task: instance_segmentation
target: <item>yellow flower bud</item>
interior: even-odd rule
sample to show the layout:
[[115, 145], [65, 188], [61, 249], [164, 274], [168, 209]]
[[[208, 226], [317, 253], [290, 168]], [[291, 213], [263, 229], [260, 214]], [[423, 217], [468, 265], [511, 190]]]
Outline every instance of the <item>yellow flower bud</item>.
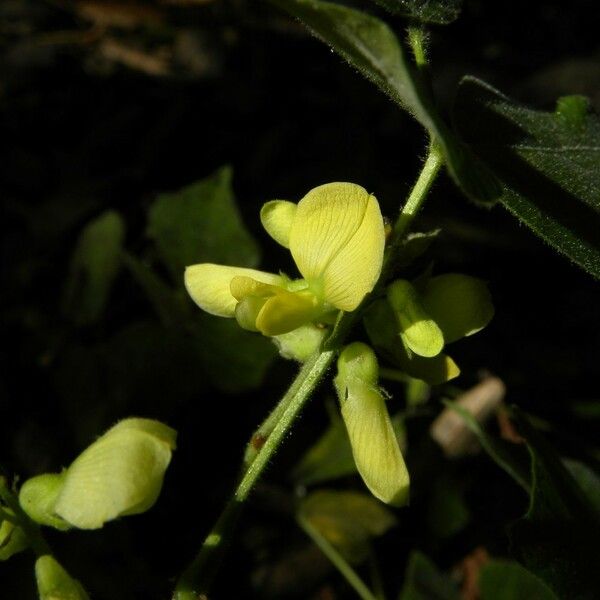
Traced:
[[[0, 560], [6, 560], [12, 556], [28, 547], [28, 541], [26, 536], [22, 529], [10, 521], [8, 520], [0, 520]], [[4, 513], [12, 514], [7, 508], [3, 508]]]
[[383, 396], [376, 385], [377, 373], [377, 362], [374, 352], [366, 344], [354, 343], [343, 350], [338, 361], [338, 374], [334, 380], [340, 401], [342, 417], [346, 426], [355, 462], [360, 475], [373, 495], [384, 502], [398, 506], [407, 505], [409, 492], [409, 477]]
[[40, 600], [89, 600], [89, 597], [80, 583], [71, 577], [61, 565], [50, 555], [44, 555], [37, 559], [35, 566], [35, 572], [39, 596]]
[[388, 287], [388, 299], [396, 316], [400, 329], [399, 333], [403, 341], [410, 350], [419, 356], [430, 357], [438, 355], [444, 347], [444, 337], [441, 330], [433, 319], [429, 315], [423, 306], [416, 289], [407, 280], [397, 280]]

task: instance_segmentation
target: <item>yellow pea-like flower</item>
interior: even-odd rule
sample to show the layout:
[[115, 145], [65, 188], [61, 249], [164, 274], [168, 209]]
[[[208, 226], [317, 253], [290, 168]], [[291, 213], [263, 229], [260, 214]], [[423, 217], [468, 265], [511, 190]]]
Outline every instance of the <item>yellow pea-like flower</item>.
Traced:
[[291, 280], [284, 276], [250, 269], [204, 263], [187, 267], [184, 278], [187, 291], [199, 307], [213, 315], [236, 318], [241, 327], [270, 336], [279, 336], [310, 323], [317, 322], [338, 310], [353, 311], [373, 288], [381, 272], [385, 239], [383, 219], [376, 198], [359, 185], [348, 183], [331, 183], [314, 188], [296, 204], [287, 201], [277, 200], [266, 203], [261, 211], [262, 224], [274, 240], [290, 250], [302, 279]]
[[69, 467], [59, 474], [45, 474], [34, 477], [24, 483], [19, 493], [19, 503], [32, 519], [39, 523], [61, 529], [73, 527], [81, 529], [96, 529], [102, 527], [106, 522], [122, 516], [145, 512], [156, 502], [162, 486], [163, 478], [175, 448], [176, 432], [160, 422], [148, 419], [130, 418], [116, 424], [81, 453]]

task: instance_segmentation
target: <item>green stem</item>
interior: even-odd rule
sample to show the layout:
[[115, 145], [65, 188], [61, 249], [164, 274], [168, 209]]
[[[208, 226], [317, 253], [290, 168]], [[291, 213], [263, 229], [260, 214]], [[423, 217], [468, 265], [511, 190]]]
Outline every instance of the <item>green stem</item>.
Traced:
[[27, 537], [30, 545], [37, 556], [41, 556], [51, 554], [51, 550], [48, 544], [43, 537], [37, 524], [31, 520], [29, 516], [22, 509], [16, 496], [8, 486], [5, 478], [0, 477], [0, 498], [11, 512], [14, 518], [10, 519], [21, 528]]
[[444, 162], [443, 155], [440, 149], [436, 143], [432, 142], [430, 146], [429, 152], [418, 178], [408, 198], [399, 215], [394, 228], [394, 234], [395, 242], [401, 242], [414, 218], [420, 209], [430, 190]]
[[419, 69], [425, 69], [428, 65], [426, 48], [427, 42], [427, 34], [423, 27], [412, 25], [408, 27], [408, 40], [413, 52], [416, 64]]
[[370, 590], [350, 565], [329, 541], [306, 519], [299, 515], [297, 519], [301, 527], [344, 577], [362, 600], [378, 600], [374, 593]]
[[306, 402], [333, 361], [336, 355], [334, 349], [315, 353], [303, 366], [296, 380], [280, 402], [281, 408], [276, 408], [278, 419], [261, 447], [243, 475], [236, 489], [214, 527], [206, 538], [199, 553], [179, 579], [172, 600], [196, 600], [208, 591], [213, 580], [240, 512], [251, 491]]

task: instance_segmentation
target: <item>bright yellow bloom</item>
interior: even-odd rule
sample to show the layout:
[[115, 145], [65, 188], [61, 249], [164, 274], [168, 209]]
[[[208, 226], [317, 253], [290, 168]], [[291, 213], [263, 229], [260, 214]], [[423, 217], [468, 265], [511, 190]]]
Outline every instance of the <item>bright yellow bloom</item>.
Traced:
[[292, 280], [286, 277], [251, 269], [205, 263], [188, 267], [185, 272], [185, 283], [187, 291], [199, 307], [211, 314], [224, 317], [234, 317], [243, 328], [271, 336], [281, 335], [305, 324], [324, 319], [337, 310], [353, 311], [373, 288], [381, 272], [385, 239], [383, 221], [377, 200], [362, 187], [349, 183], [331, 183], [312, 189], [298, 204], [278, 200], [266, 203], [261, 211], [262, 224], [273, 239], [290, 250], [303, 279]]

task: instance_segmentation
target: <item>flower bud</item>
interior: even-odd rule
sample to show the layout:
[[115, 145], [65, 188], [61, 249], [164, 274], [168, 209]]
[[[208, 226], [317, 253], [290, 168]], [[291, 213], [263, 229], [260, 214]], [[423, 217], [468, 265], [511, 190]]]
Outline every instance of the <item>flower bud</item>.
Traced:
[[387, 295], [400, 327], [400, 335], [407, 348], [419, 356], [430, 357], [438, 355], [444, 347], [444, 337], [441, 330], [425, 309], [416, 289], [407, 280], [397, 280], [389, 286]]
[[[10, 521], [5, 519], [0, 521], [0, 560], [6, 560], [12, 556], [28, 547], [28, 541], [26, 536], [22, 529]], [[8, 509], [3, 507], [3, 511], [11, 515], [12, 514]]]
[[172, 451], [175, 447], [176, 432], [160, 422], [147, 419], [130, 418], [122, 421], [109, 430], [91, 445], [60, 475], [47, 474], [33, 478], [23, 485], [19, 499], [23, 508], [32, 518], [40, 523], [60, 528], [71, 526], [83, 529], [94, 529], [102, 527], [106, 522], [122, 516], [145, 512], [155, 503], [161, 490], [164, 474], [170, 462]]
[[342, 416], [347, 429], [354, 459], [358, 470], [363, 480], [373, 495], [384, 502], [398, 506], [408, 503], [409, 477], [383, 397], [376, 385], [378, 369], [375, 353], [366, 344], [354, 343], [344, 349], [338, 360], [338, 374], [334, 381], [338, 393]]
[[80, 583], [71, 577], [59, 563], [50, 555], [44, 555], [37, 559], [35, 566], [35, 572], [39, 596], [40, 600], [89, 600], [89, 597]]

